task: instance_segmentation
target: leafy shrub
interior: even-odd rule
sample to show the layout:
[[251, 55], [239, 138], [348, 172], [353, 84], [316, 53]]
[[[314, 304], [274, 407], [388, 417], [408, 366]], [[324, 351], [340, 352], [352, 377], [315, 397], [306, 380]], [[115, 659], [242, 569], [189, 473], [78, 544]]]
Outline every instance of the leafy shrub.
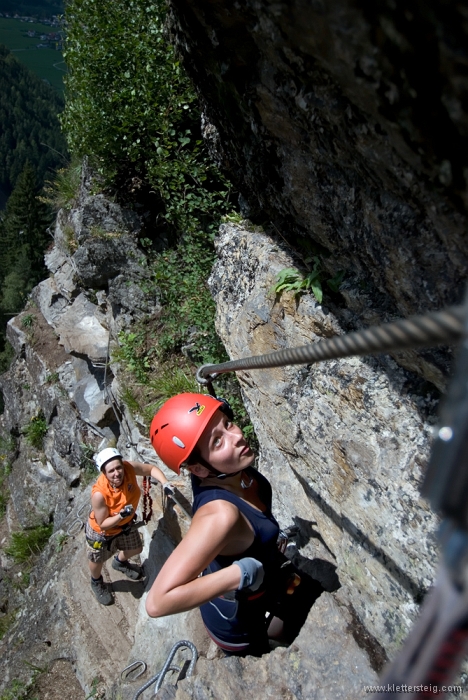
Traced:
[[29, 693], [29, 689], [25, 683], [17, 679], [13, 679], [10, 683], [7, 689], [6, 688], [0, 697], [0, 700], [26, 700]]
[[66, 5], [67, 36], [63, 52], [69, 73], [65, 76], [66, 106], [61, 118], [71, 152], [76, 156], [92, 155], [101, 173], [112, 183], [148, 182], [153, 195], [159, 202], [160, 218], [179, 232], [196, 231], [211, 225], [215, 214], [228, 210], [228, 188], [207, 155], [200, 135], [200, 122], [195, 93], [172, 47], [164, 35], [166, 3], [162, 0], [149, 3], [144, 0], [69, 0]]
[[163, 252], [156, 259], [153, 266], [155, 284], [159, 289], [163, 307], [159, 320], [157, 339], [157, 353], [163, 358], [189, 344], [189, 355], [194, 362], [209, 363], [220, 362], [228, 359], [224, 348], [216, 333], [214, 325], [215, 305], [206, 283], [213, 264], [215, 255], [213, 247], [208, 245], [202, 236], [194, 234], [183, 239], [177, 247]]
[[34, 528], [14, 533], [12, 533], [10, 544], [6, 547], [5, 552], [14, 559], [15, 563], [20, 563], [27, 562], [34, 556], [40, 553], [46, 545], [52, 533], [53, 527], [53, 523], [46, 525], [40, 525]]

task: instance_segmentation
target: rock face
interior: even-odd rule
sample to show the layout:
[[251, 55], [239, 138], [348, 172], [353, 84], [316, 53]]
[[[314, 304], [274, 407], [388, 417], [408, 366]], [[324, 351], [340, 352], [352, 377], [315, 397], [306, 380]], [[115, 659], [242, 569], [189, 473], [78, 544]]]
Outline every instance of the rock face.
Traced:
[[[283, 527], [298, 526], [297, 540], [301, 548], [296, 557], [304, 568], [321, 575], [317, 559], [317, 540], [324, 544], [325, 558], [335, 565], [342, 586], [338, 595], [352, 605], [362, 623], [391, 655], [404, 638], [422, 598], [432, 581], [437, 557], [434, 534], [437, 520], [418, 494], [427, 457], [429, 427], [424, 417], [433, 399], [410, 394], [411, 375], [385, 356], [378, 358], [354, 358], [317, 364], [311, 367], [277, 368], [238, 373], [262, 449], [260, 467], [274, 485], [275, 505]], [[239, 225], [223, 225], [217, 243], [218, 259], [209, 282], [217, 304], [217, 329], [233, 359], [311, 343], [342, 332], [336, 317], [310, 294], [297, 298], [290, 292], [279, 297], [271, 290], [277, 272], [292, 265], [292, 257], [265, 234]]]
[[[217, 663], [201, 660], [194, 677], [181, 682], [177, 690], [163, 688], [158, 695], [162, 700], [194, 698], [201, 700], [212, 698], [251, 697], [270, 699], [282, 698], [289, 700], [304, 698], [308, 700], [328, 700], [332, 698], [358, 699], [365, 695], [365, 687], [376, 684], [376, 675], [369, 667], [367, 657], [348, 633], [353, 620], [346, 611], [338, 605], [329, 594], [323, 594], [313, 607], [308, 619], [296, 641], [290, 649], [277, 649], [261, 660], [229, 658]], [[320, 639], [320, 645], [312, 659], [303, 654], [313, 636]]]
[[[0, 644], [1, 689], [16, 679], [26, 682], [32, 673], [25, 662], [50, 671], [36, 682], [46, 698], [49, 683], [65, 697], [76, 680], [84, 691], [73, 690], [76, 700], [90, 696], [116, 700], [130, 700], [144, 683], [161, 669], [173, 645], [183, 638], [195, 643], [200, 658], [194, 676], [175, 688], [165, 684], [160, 696], [212, 697], [212, 687], [219, 689], [218, 697], [243, 698], [248, 690], [259, 696], [290, 697], [359, 697], [363, 686], [374, 683], [386, 655], [363, 627], [349, 597], [327, 592], [315, 605], [301, 633], [289, 649], [278, 649], [261, 659], [225, 660], [206, 634], [198, 610], [152, 621], [144, 610], [145, 595], [155, 576], [190, 524], [184, 512], [153, 489], [153, 521], [141, 530], [145, 544], [141, 557], [146, 574], [143, 582], [124, 581], [107, 563], [104, 568], [104, 579], [112, 585], [116, 603], [107, 609], [97, 603], [90, 588], [82, 528], [89, 511], [90, 483], [95, 477], [89, 456], [104, 444], [117, 444], [126, 458], [158, 461], [148, 441], [120, 398], [119, 363], [108, 361], [109, 335], [113, 343], [118, 332], [157, 308], [157, 297], [146, 294], [138, 283], [147, 273], [142, 260], [140, 276], [130, 264], [128, 273], [114, 256], [114, 239], [98, 236], [104, 252], [91, 289], [84, 284], [79, 265], [81, 247], [72, 252], [77, 235], [74, 223], [84, 221], [80, 212], [73, 211], [57, 217], [54, 249], [46, 256], [52, 275], [35, 289], [29, 307], [9, 323], [8, 336], [17, 354], [11, 368], [1, 379], [5, 408], [1, 421], [2, 431], [17, 436], [9, 479], [10, 499], [6, 518], [2, 523], [5, 541], [13, 531], [53, 522], [54, 533], [20, 592], [1, 584], [2, 614], [16, 613], [16, 621]], [[314, 530], [301, 487], [292, 471], [289, 476], [277, 460], [278, 470], [267, 470], [276, 492], [284, 487], [284, 499], [276, 500], [275, 509], [283, 523], [296, 525], [296, 535], [287, 552], [332, 593], [339, 588], [335, 559], [327, 541], [329, 532]], [[255, 270], [248, 264], [238, 277], [240, 309], [255, 285]], [[128, 664], [141, 660], [149, 666], [145, 674], [134, 684], [119, 675]], [[17, 576], [23, 581], [25, 572], [2, 552], [1, 564], [5, 582]], [[41, 442], [31, 444], [28, 430], [37, 421], [46, 428]], [[190, 499], [189, 481], [180, 480], [181, 498]], [[130, 251], [139, 250], [131, 230], [118, 233], [131, 241]], [[244, 245], [239, 238], [239, 250], [232, 262], [244, 263]], [[80, 200], [90, 206], [85, 173]], [[293, 519], [287, 493], [299, 496]], [[115, 271], [104, 285], [102, 268]], [[90, 232], [103, 225], [97, 217], [94, 224], [87, 220]], [[108, 207], [100, 201], [98, 212], [108, 212]], [[125, 220], [113, 207], [113, 219]], [[238, 316], [229, 310], [227, 324]], [[92, 242], [92, 235], [84, 238], [83, 247]], [[260, 267], [259, 282], [262, 286], [264, 268]], [[234, 292], [237, 283], [225, 279]], [[60, 663], [64, 677], [56, 678]], [[225, 271], [237, 275], [235, 265]], [[271, 264], [265, 249], [265, 264]]]
[[[336, 312], [346, 330], [439, 307], [461, 300], [467, 274], [466, 212], [468, 205], [468, 119], [466, 105], [467, 24], [465, 8], [435, 0], [430, 5], [418, 3], [284, 0], [241, 0], [235, 4], [224, 1], [172, 0], [172, 34], [205, 105], [205, 134], [217, 159], [237, 184], [246, 216], [269, 223], [304, 256], [316, 251], [331, 278], [341, 269], [347, 272], [341, 292], [345, 303]], [[442, 388], [448, 357], [434, 352], [400, 354], [399, 361]]]
[[[112, 582], [117, 603], [109, 609], [99, 605], [91, 592], [82, 528], [89, 512], [90, 482], [97, 477], [90, 456], [104, 444], [116, 444], [126, 458], [158, 461], [146, 435], [142, 435], [119, 397], [118, 365], [109, 362], [109, 335], [115, 343], [117, 333], [145, 314], [154, 312], [158, 300], [143, 292], [138, 282], [146, 278], [145, 260], [130, 224], [135, 217], [99, 195], [91, 196], [89, 174], [86, 167], [76, 209], [57, 216], [54, 247], [46, 257], [52, 276], [35, 287], [28, 309], [10, 321], [6, 333], [17, 355], [9, 371], [0, 378], [5, 408], [0, 420], [2, 435], [14, 435], [17, 443], [10, 453], [11, 467], [8, 483], [10, 497], [6, 517], [2, 523], [2, 545], [13, 532], [53, 522], [54, 533], [31, 575], [29, 586], [11, 586], [12, 577], [29, 575], [1, 551], [1, 615], [16, 615], [15, 624], [1, 643], [2, 690], [15, 678], [27, 683], [32, 670], [22, 662], [53, 669], [59, 659], [67, 661], [67, 675], [75, 674], [83, 690], [83, 699], [98, 688], [100, 697], [133, 697], [132, 685], [121, 691], [119, 670], [140, 656], [149, 662], [147, 644], [152, 645], [151, 662], [161, 667], [172, 644], [188, 633], [204, 655], [210, 645], [197, 612], [179, 615], [167, 622], [150, 621], [144, 610], [143, 593], [189, 525], [186, 516], [153, 490], [154, 519], [143, 531], [146, 581], [131, 585], [107, 565], [103, 571], [107, 581]], [[96, 229], [100, 253], [92, 270], [83, 266], [83, 249], [96, 243]], [[30, 428], [36, 424], [43, 427], [40, 438], [31, 445]], [[66, 680], [62, 679], [62, 698], [68, 694]], [[119, 244], [116, 249], [114, 226], [117, 230]], [[74, 251], [76, 241], [80, 239], [83, 245]], [[48, 686], [44, 676], [38, 686]], [[82, 278], [93, 281], [90, 289]], [[187, 498], [190, 491], [180, 482]]]
[[[128, 458], [156, 459], [149, 443], [119, 397], [119, 366], [108, 362], [109, 339], [160, 308], [157, 292], [145, 293], [146, 260], [138, 244], [139, 218], [93, 191], [90, 172], [86, 167], [76, 207], [57, 216], [54, 247], [46, 257], [51, 276], [34, 290], [30, 307], [8, 324], [8, 337], [17, 354], [11, 370], [0, 379], [5, 405], [1, 428], [17, 438], [9, 484], [11, 496], [2, 534], [54, 521], [54, 533], [27, 586], [10, 604], [21, 612], [1, 644], [2, 685], [29, 674], [24, 660], [38, 668], [62, 658], [75, 673], [86, 697], [94, 696], [114, 700], [129, 700], [148, 678], [160, 670], [173, 644], [183, 637], [196, 643], [200, 656], [195, 676], [161, 690], [159, 696], [181, 700], [216, 697], [361, 698], [386, 659], [397, 651], [435, 574], [437, 521], [419, 495], [439, 390], [445, 386], [451, 351], [435, 350], [337, 361], [310, 367], [245, 372], [238, 375], [261, 448], [259, 467], [272, 482], [275, 514], [293, 533], [288, 556], [326, 587], [293, 645], [257, 659], [221, 659], [207, 638], [197, 611], [152, 621], [144, 613], [144, 592], [188, 526], [188, 519], [170, 503], [155, 502], [154, 522], [143, 530], [146, 583], [134, 585], [120, 579], [107, 565], [104, 576], [113, 583], [116, 605], [103, 610], [91, 595], [80, 530], [88, 508], [90, 487], [83, 484], [90, 452], [113, 440]], [[209, 283], [217, 303], [217, 328], [232, 358], [313, 342], [337, 333], [459, 301], [466, 278], [467, 140], [466, 11], [462, 4], [328, 1], [294, 0], [289, 2], [171, 0], [170, 28], [204, 103], [203, 130], [214, 157], [237, 184], [243, 215], [266, 222], [265, 231], [250, 225], [223, 225], [217, 242], [218, 260]], [[274, 276], [283, 268], [309, 265], [312, 255], [318, 256], [324, 282], [341, 270], [346, 274], [339, 293], [327, 292], [321, 305], [311, 296], [273, 295]], [[24, 574], [2, 553], [0, 586], [1, 614], [10, 614], [7, 580]], [[118, 672], [140, 658], [149, 664], [139, 683], [124, 682]], [[28, 440], [28, 428], [36, 422], [47, 427], [41, 449]]]

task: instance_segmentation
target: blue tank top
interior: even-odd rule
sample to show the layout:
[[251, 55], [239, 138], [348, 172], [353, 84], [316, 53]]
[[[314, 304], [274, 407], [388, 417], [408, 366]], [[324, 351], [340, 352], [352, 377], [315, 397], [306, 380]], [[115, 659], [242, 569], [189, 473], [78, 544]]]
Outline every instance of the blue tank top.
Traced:
[[252, 466], [244, 470], [245, 474], [255, 479], [258, 485], [258, 496], [267, 509], [263, 513], [236, 495], [222, 488], [215, 486], [202, 486], [199, 479], [192, 474], [192, 485], [194, 497], [193, 514], [203, 505], [214, 500], [222, 500], [230, 502], [237, 507], [250, 523], [254, 534], [254, 540], [248, 549], [243, 552], [230, 556], [219, 556], [214, 559], [207, 571], [213, 572], [229, 566], [235, 561], [245, 557], [252, 557], [258, 560], [263, 564], [265, 572], [264, 585], [268, 586], [268, 580], [273, 573], [278, 570], [279, 564], [277, 541], [280, 527], [271, 512], [272, 491], [269, 481]]

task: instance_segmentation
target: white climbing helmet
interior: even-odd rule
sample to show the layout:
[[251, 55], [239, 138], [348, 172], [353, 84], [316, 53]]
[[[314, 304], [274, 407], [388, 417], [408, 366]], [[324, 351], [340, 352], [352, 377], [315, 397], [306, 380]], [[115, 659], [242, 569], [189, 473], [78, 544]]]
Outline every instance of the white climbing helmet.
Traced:
[[115, 448], [105, 448], [95, 455], [93, 459], [96, 465], [97, 471], [102, 471], [106, 463], [112, 460], [117, 458], [122, 459], [122, 456], [119, 451]]

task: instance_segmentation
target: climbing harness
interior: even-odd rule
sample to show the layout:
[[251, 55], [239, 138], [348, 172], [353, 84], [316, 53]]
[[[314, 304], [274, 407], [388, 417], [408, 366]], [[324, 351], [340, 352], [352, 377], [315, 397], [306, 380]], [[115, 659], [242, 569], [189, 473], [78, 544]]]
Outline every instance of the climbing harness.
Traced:
[[145, 476], [143, 479], [143, 511], [142, 518], [144, 523], [147, 524], [151, 519], [153, 512], [152, 506], [153, 500], [149, 493], [150, 489], [151, 483], [150, 477]]
[[173, 666], [172, 662], [178, 650], [187, 647], [192, 653], [191, 659], [185, 677], [190, 677], [193, 673], [198, 657], [198, 653], [194, 644], [187, 640], [181, 640], [173, 646], [161, 671], [147, 681], [136, 693], [133, 698], [133, 700], [137, 700], [143, 692], [156, 682], [154, 693], [155, 696], [161, 687], [165, 677], [170, 670], [180, 674], [182, 669], [177, 666]]
[[462, 334], [464, 314], [463, 305], [421, 316], [417, 316], [378, 326], [317, 342], [313, 344], [294, 348], [287, 348], [283, 350], [262, 355], [248, 357], [215, 365], [202, 365], [195, 376], [199, 384], [208, 385], [221, 373], [242, 370], [267, 368], [299, 364], [312, 364], [319, 361], [341, 358], [358, 355], [373, 354], [413, 348], [428, 347], [444, 343], [449, 344], [459, 340]]
[[[147, 664], [143, 661], [139, 660], [134, 662], [130, 664], [121, 671], [120, 677], [123, 682], [134, 682], [146, 672], [147, 668]], [[132, 673], [137, 670], [140, 666], [142, 668], [137, 674]]]

